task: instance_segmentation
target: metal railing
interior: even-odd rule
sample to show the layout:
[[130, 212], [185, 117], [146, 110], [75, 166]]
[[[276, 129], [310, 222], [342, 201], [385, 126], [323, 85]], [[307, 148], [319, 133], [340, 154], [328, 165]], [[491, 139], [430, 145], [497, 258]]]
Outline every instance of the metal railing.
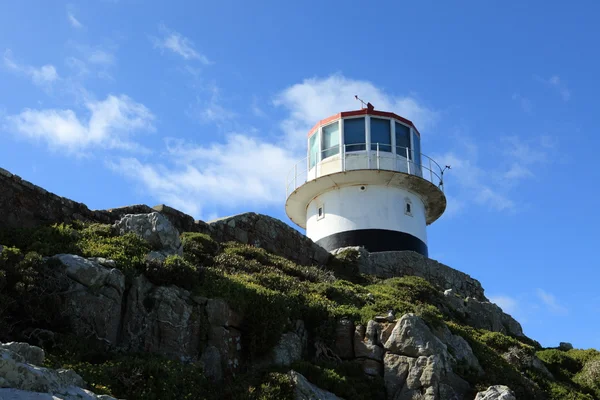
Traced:
[[[369, 151], [366, 143], [357, 143], [333, 146], [317, 153], [313, 165], [309, 165], [309, 157], [305, 157], [296, 163], [286, 176], [286, 198], [300, 186], [306, 182], [329, 174], [361, 169], [387, 170], [407, 173], [418, 176], [429, 181], [443, 191], [443, 175], [444, 171], [436, 161], [424, 154], [415, 153], [411, 148], [396, 146], [395, 152], [388, 150], [394, 150], [390, 144], [372, 143]], [[419, 160], [414, 160], [417, 154]]]

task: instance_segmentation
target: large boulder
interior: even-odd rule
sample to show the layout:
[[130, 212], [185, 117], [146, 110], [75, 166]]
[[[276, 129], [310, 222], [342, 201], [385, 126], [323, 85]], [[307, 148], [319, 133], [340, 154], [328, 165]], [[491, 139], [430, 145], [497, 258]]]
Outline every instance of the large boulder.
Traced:
[[458, 295], [455, 290], [444, 290], [444, 296], [446, 300], [446, 305], [457, 314], [464, 319], [467, 324], [476, 328], [481, 329], [508, 334], [519, 337], [524, 337], [521, 325], [511, 316], [503, 312], [499, 306], [486, 300], [482, 300], [472, 297], [468, 297], [464, 298]]
[[[67, 400], [82, 399], [100, 399], [95, 394], [82, 388], [85, 384], [82, 378], [72, 370], [62, 369], [56, 370], [44, 368], [30, 363], [27, 361], [43, 361], [43, 354], [40, 349], [23, 343], [0, 344], [0, 399], [12, 400], [39, 399], [63, 399]], [[106, 396], [102, 397], [107, 400], [113, 398]]]
[[402, 354], [410, 357], [429, 356], [436, 354], [447, 354], [446, 346], [434, 335], [422, 319], [414, 314], [405, 314], [397, 322], [390, 336], [384, 346], [386, 350], [396, 354]]
[[301, 359], [303, 350], [303, 345], [300, 336], [295, 332], [288, 332], [283, 334], [278, 342], [271, 352], [271, 361], [273, 365], [282, 366], [289, 366], [293, 363]]
[[0, 343], [0, 349], [8, 350], [16, 354], [21, 357], [27, 363], [35, 365], [42, 365], [45, 359], [45, 354], [44, 350], [39, 347], [30, 345], [28, 343], [18, 342], [3, 343], [5, 344]]
[[486, 390], [477, 393], [475, 400], [516, 400], [515, 394], [506, 386], [500, 385], [496, 385], [490, 387]]
[[456, 361], [465, 365], [466, 367], [480, 375], [484, 373], [484, 372], [477, 358], [474, 354], [471, 347], [467, 341], [459, 335], [455, 335], [451, 333], [448, 327], [444, 323], [444, 325], [434, 330], [434, 334], [450, 349], [453, 356]]
[[295, 400], [343, 400], [343, 399], [330, 392], [323, 390], [312, 384], [302, 375], [292, 370], [288, 373], [295, 387]]
[[122, 272], [115, 268], [108, 268], [93, 259], [87, 259], [76, 255], [61, 254], [51, 257], [62, 264], [63, 269], [55, 273], [67, 276], [70, 288], [63, 293], [64, 305], [64, 313], [70, 320], [74, 333], [81, 336], [91, 336], [115, 345], [118, 336], [123, 295], [125, 290], [125, 278]]
[[389, 399], [413, 399], [420, 398], [432, 400], [462, 399], [469, 390], [469, 385], [452, 371], [452, 364], [455, 360], [449, 353], [446, 346], [431, 330], [421, 318], [413, 314], [405, 314], [397, 322], [384, 346], [387, 351], [383, 360], [384, 368], [384, 381]]
[[173, 286], [156, 286], [149, 282], [144, 276], [142, 275], [135, 278], [129, 291], [122, 327], [122, 346], [126, 349], [132, 351], [147, 351], [157, 353], [171, 358], [185, 360], [196, 360], [199, 355], [201, 325], [206, 299], [193, 296], [186, 290]]
[[178, 230], [172, 224], [167, 217], [157, 212], [146, 214], [129, 214], [124, 216], [114, 224], [120, 235], [132, 232], [149, 242], [153, 249], [164, 255], [182, 255], [183, 250]]

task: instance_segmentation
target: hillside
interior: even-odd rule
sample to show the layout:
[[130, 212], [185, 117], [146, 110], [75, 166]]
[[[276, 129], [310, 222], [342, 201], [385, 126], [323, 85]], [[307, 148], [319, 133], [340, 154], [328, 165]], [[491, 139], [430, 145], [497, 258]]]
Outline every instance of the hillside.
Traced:
[[600, 352], [574, 349], [565, 344], [560, 348], [545, 349], [524, 335], [518, 322], [488, 301], [478, 281], [461, 272], [411, 252], [368, 253], [351, 247], [330, 255], [281, 221], [251, 213], [204, 223], [168, 207], [137, 206], [91, 212], [87, 207], [44, 191], [0, 169], [0, 343], [0, 399], [37, 399], [50, 392], [57, 398], [204, 399], [600, 399]]

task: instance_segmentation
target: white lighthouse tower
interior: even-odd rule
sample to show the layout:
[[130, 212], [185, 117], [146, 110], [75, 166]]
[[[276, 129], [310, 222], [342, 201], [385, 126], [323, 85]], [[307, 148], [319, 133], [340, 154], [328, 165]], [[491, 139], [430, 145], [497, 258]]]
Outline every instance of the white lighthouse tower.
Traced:
[[286, 213], [293, 222], [305, 229], [308, 237], [329, 251], [348, 246], [362, 246], [371, 252], [410, 250], [428, 256], [426, 227], [440, 217], [446, 208], [446, 200], [443, 190], [443, 170], [435, 161], [421, 153], [420, 133], [412, 122], [394, 113], [377, 111], [369, 103], [366, 108], [356, 111], [342, 112], [320, 121], [308, 132], [308, 156], [298, 163], [288, 175]]

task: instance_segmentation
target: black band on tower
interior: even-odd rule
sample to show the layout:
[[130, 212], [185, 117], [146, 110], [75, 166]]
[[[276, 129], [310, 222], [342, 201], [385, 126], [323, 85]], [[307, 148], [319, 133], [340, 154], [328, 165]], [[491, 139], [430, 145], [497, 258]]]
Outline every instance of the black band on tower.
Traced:
[[341, 232], [325, 237], [315, 242], [328, 251], [331, 251], [339, 248], [355, 246], [361, 246], [370, 252], [397, 251], [414, 251], [428, 257], [428, 246], [422, 241], [414, 236], [404, 232], [380, 229], [362, 229], [357, 230]]

